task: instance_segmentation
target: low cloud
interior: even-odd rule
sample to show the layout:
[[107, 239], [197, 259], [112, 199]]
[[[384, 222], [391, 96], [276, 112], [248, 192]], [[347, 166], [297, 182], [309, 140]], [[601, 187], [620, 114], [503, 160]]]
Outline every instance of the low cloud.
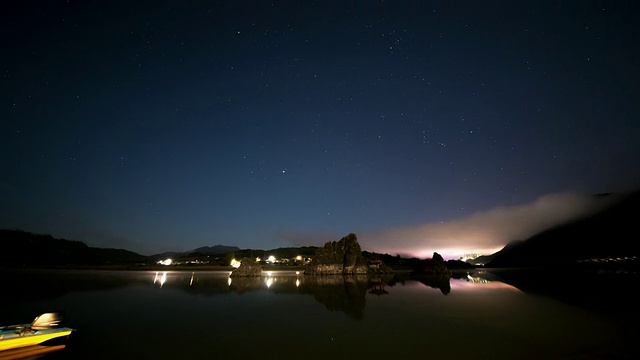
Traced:
[[361, 244], [367, 250], [376, 252], [430, 258], [436, 251], [447, 259], [456, 259], [465, 254], [474, 253], [489, 255], [501, 249], [510, 241], [526, 239], [542, 231], [569, 221], [591, 214], [614, 201], [614, 196], [599, 197], [571, 193], [544, 195], [531, 203], [516, 206], [498, 207], [486, 211], [478, 212], [466, 218], [440, 223], [429, 223], [421, 225], [396, 228], [385, 231], [358, 235]]

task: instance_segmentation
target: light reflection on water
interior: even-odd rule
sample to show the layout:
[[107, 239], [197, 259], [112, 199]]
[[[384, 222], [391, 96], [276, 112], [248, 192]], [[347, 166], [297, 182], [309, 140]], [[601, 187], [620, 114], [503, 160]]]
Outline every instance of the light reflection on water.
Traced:
[[[262, 283], [264, 288], [270, 289], [274, 285], [279, 282], [282, 287], [292, 286], [299, 287], [304, 284], [305, 279], [322, 284], [337, 284], [352, 281], [369, 283], [369, 286], [375, 289], [377, 287], [383, 288], [385, 286], [383, 282], [380, 278], [374, 278], [370, 279], [366, 276], [335, 276], [313, 277], [302, 275], [297, 271], [269, 271], [263, 273], [258, 277], [235, 278], [241, 279], [238, 283], [241, 289]], [[479, 285], [492, 288], [507, 288], [518, 291], [518, 289], [510, 285], [504, 283], [487, 280], [481, 277], [468, 275], [463, 280], [459, 279], [451, 279], [449, 283], [452, 290], [475, 288]], [[153, 276], [153, 284], [159, 283], [162, 287], [168, 280], [173, 286], [180, 286], [185, 280], [183, 273], [179, 271], [173, 272], [156, 272]], [[208, 272], [192, 272], [188, 281], [190, 286], [199, 281], [201, 276], [210, 281], [209, 286], [217, 286], [216, 282], [212, 280], [221, 275], [210, 271]], [[231, 286], [234, 282], [230, 272], [226, 273], [227, 286]], [[425, 285], [415, 284], [403, 284], [406, 285], [415, 285], [420, 288]]]
[[57, 272], [33, 272], [25, 278], [16, 272], [16, 282], [37, 283], [51, 287], [31, 292], [21, 292], [22, 298], [2, 298], [0, 317], [8, 323], [19, 323], [51, 308], [67, 312], [67, 324], [78, 329], [64, 353], [70, 357], [87, 358], [219, 358], [221, 354], [232, 354], [241, 349], [255, 353], [247, 358], [263, 358], [268, 351], [286, 354], [303, 353], [306, 358], [359, 358], [383, 356], [413, 358], [437, 358], [546, 358], [588, 357], [592, 354], [624, 353], [626, 349], [623, 334], [626, 329], [610, 319], [544, 296], [528, 294], [509, 284], [478, 274], [468, 274], [445, 282], [399, 276], [369, 278], [365, 276], [309, 276], [291, 271], [263, 272], [262, 276], [231, 279], [229, 272], [168, 271], [164, 272], [139, 272], [61, 271]]

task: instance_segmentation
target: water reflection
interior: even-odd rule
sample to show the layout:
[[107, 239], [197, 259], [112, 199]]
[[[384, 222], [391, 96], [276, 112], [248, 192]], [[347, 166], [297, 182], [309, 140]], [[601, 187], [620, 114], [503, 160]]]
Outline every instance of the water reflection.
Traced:
[[415, 277], [419, 282], [427, 286], [432, 288], [439, 289], [444, 295], [448, 295], [451, 291], [450, 278], [447, 276], [431, 276], [427, 277], [423, 276], [418, 276], [420, 277]]
[[334, 311], [340, 311], [353, 318], [359, 320], [363, 318], [366, 301], [365, 297], [368, 289], [368, 276], [353, 276], [312, 276], [304, 278], [304, 286], [300, 288], [306, 293], [312, 294], [315, 300], [324, 305], [327, 310]]
[[369, 292], [370, 294], [379, 295], [377, 296], [385, 295], [389, 294], [389, 292], [385, 290], [385, 285], [384, 280], [383, 282], [381, 278], [372, 278], [370, 281], [371, 286], [371, 290]]
[[[147, 272], [125, 271], [120, 272], [106, 271], [53, 271], [49, 272], [25, 271], [15, 273], [10, 282], [5, 285], [6, 290], [32, 288], [34, 283], [41, 284], [52, 291], [29, 292], [25, 291], [15, 291], [18, 295], [22, 294], [28, 297], [27, 301], [58, 297], [70, 292], [98, 290], [139, 285], [145, 283], [161, 288], [177, 289], [195, 295], [215, 296], [228, 293], [244, 294], [250, 292], [268, 291], [277, 294], [294, 294], [311, 296], [328, 310], [342, 312], [355, 319], [363, 319], [367, 295], [374, 296], [390, 295], [389, 288], [415, 279], [394, 275], [372, 278], [365, 276], [306, 276], [298, 272], [265, 272], [259, 277], [237, 277], [232, 279], [229, 272], [185, 272], [177, 271]], [[431, 287], [440, 287], [442, 291], [451, 288], [440, 283], [434, 284], [422, 280], [421, 282]], [[18, 301], [26, 300], [17, 295], [13, 300]]]
[[39, 359], [48, 356], [61, 351], [65, 349], [66, 345], [64, 344], [55, 344], [53, 345], [35, 345], [23, 347], [7, 350], [3, 350], [0, 354], [0, 359], [11, 360], [26, 359]]
[[[474, 358], [503, 359], [595, 358], [583, 354], [604, 354], [600, 358], [617, 358], [606, 355], [632, 353], [637, 322], [629, 321], [630, 327], [621, 327], [618, 322], [603, 322], [602, 318], [543, 296], [530, 296], [500, 280], [498, 275], [516, 282], [515, 274], [492, 274], [488, 272], [462, 272], [447, 281], [411, 277], [408, 273], [374, 277], [342, 276], [305, 276], [294, 271], [265, 273], [258, 277], [237, 277], [230, 281], [228, 271], [203, 272], [185, 271], [110, 271], [94, 272], [42, 271], [3, 277], [2, 292], [26, 298], [15, 291], [23, 283], [39, 291], [28, 292], [29, 303], [10, 296], [0, 296], [0, 317], [6, 323], [19, 323], [42, 308], [53, 307], [69, 311], [69, 323], [80, 329], [65, 350], [66, 358], [99, 359], [118, 358], [218, 358], [222, 354], [231, 354], [239, 348], [267, 350], [280, 349], [314, 359], [388, 357], [399, 358], [463, 358], [472, 352]], [[602, 298], [610, 295], [579, 276], [559, 285], [571, 288], [582, 287], [594, 297]], [[530, 285], [549, 283], [555, 278], [538, 276], [527, 281]], [[626, 287], [610, 278], [602, 278], [612, 284], [604, 289]], [[626, 316], [637, 314], [636, 303], [626, 307]], [[63, 289], [53, 297], [46, 290]], [[461, 333], [483, 335], [460, 338]], [[625, 288], [635, 288], [637, 278]], [[487, 346], [487, 342], [499, 343], [499, 347]]]
[[628, 311], [635, 308], [640, 301], [640, 293], [634, 290], [639, 282], [637, 273], [600, 273], [580, 270], [560, 269], [487, 269], [474, 271], [470, 275], [479, 282], [483, 281], [509, 285], [525, 293], [551, 297], [562, 302], [618, 318], [623, 318], [637, 323], [640, 319], [640, 313], [636, 310]]
[[154, 278], [153, 282], [154, 284], [159, 283], [161, 288], [164, 284], [166, 282], [167, 276], [167, 272], [163, 272], [159, 279], [158, 276], [159, 272], [156, 272]]
[[[609, 312], [621, 312], [625, 309], [634, 308], [640, 299], [627, 284], [637, 283], [637, 276], [559, 272], [537, 272], [480, 270], [455, 273], [451, 279], [416, 277], [403, 273], [370, 278], [365, 276], [311, 276], [289, 271], [264, 272], [261, 277], [239, 277], [231, 279], [228, 272], [166, 271], [66, 271], [8, 270], [3, 278], [3, 293], [14, 294], [10, 297], [0, 297], [0, 305], [5, 309], [10, 309], [13, 304], [55, 299], [71, 292], [86, 292], [136, 286], [146, 286], [153, 285], [159, 288], [177, 289], [193, 295], [215, 296], [234, 293], [239, 294], [264, 291], [275, 294], [291, 294], [310, 296], [328, 310], [341, 312], [355, 319], [362, 319], [367, 302], [367, 296], [382, 298], [394, 297], [393, 286], [419, 283], [448, 296], [452, 292], [474, 289], [481, 287], [502, 288], [509, 287], [515, 291], [545, 295], [571, 304]], [[597, 297], [593, 294], [597, 288]]]
[[467, 281], [472, 282], [470, 283], [485, 284], [491, 283], [491, 281], [486, 279], [479, 276], [472, 276], [469, 274], [467, 274]]
[[261, 287], [261, 277], [237, 277], [233, 278], [233, 282], [231, 282], [231, 277], [229, 277], [229, 290], [236, 293], [240, 294], [244, 293], [249, 292], [259, 291]]
[[153, 284], [182, 290], [193, 294], [213, 296], [225, 293], [233, 293], [242, 294], [250, 292], [267, 291], [277, 294], [292, 294], [313, 296], [316, 301], [322, 304], [328, 311], [339, 311], [354, 319], [363, 319], [367, 293], [379, 296], [389, 294], [386, 288], [394, 285], [399, 281], [392, 276], [375, 278], [371, 279], [367, 276], [307, 276], [292, 272], [265, 272], [259, 277], [237, 277], [231, 278], [228, 273], [192, 272], [187, 278], [180, 272], [160, 272], [153, 274]]

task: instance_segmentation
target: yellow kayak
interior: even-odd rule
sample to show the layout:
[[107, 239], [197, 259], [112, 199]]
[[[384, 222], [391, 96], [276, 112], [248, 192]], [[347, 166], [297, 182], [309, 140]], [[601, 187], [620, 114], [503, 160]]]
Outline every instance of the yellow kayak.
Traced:
[[9, 350], [29, 346], [37, 345], [53, 339], [68, 337], [75, 329], [64, 327], [58, 327], [62, 317], [62, 313], [45, 313], [33, 319], [35, 320], [30, 324], [24, 324], [7, 326], [0, 328], [0, 351]]

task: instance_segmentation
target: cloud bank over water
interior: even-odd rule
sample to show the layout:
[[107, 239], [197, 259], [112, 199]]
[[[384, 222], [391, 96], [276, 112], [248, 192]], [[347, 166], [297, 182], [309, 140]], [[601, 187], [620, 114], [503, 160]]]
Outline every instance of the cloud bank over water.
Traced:
[[435, 251], [447, 259], [456, 259], [465, 254], [474, 253], [489, 255], [501, 249], [509, 242], [515, 240], [524, 240], [541, 231], [583, 216], [589, 215], [613, 202], [618, 197], [611, 195], [605, 197], [570, 193], [544, 195], [529, 204], [499, 207], [476, 213], [466, 218], [440, 223], [433, 223], [395, 228], [384, 231], [357, 235], [361, 244], [367, 250], [376, 252], [430, 258]]

